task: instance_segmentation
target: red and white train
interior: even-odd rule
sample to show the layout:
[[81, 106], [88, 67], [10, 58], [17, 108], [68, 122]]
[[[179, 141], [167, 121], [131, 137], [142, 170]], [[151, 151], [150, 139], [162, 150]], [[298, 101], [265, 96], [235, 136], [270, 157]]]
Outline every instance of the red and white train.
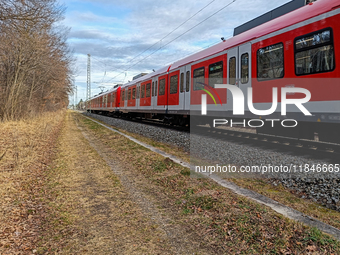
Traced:
[[[298, 121], [298, 126], [291, 128], [264, 126], [258, 129], [259, 132], [313, 140], [316, 132], [320, 140], [340, 143], [340, 33], [340, 0], [319, 0], [244, 32], [220, 43], [176, 62], [171, 65], [141, 77], [107, 92], [94, 97], [90, 101], [90, 108], [92, 112], [99, 113], [125, 115], [131, 117], [157, 118], [171, 123], [185, 125], [194, 120], [211, 122], [211, 118], [223, 118], [228, 119], [238, 117], [232, 115], [233, 99], [230, 90], [218, 88], [211, 90], [217, 92], [216, 99], [217, 105], [212, 97], [207, 96], [208, 114], [205, 118], [201, 115], [201, 95], [217, 84], [229, 84], [237, 86], [246, 96], [248, 87], [253, 88], [253, 104], [256, 109], [269, 109], [272, 104], [272, 87], [278, 88], [278, 106], [275, 112], [268, 116], [259, 116], [268, 119], [294, 119]], [[296, 106], [288, 105], [286, 116], [281, 115], [280, 107], [281, 99], [280, 90], [285, 87], [307, 88], [311, 94], [311, 99], [304, 105], [313, 116], [305, 116]], [[246, 103], [244, 119], [260, 118], [250, 112]], [[291, 93], [288, 98], [300, 98], [305, 95], [299, 93]], [[208, 90], [203, 90], [202, 84], [206, 84]]]

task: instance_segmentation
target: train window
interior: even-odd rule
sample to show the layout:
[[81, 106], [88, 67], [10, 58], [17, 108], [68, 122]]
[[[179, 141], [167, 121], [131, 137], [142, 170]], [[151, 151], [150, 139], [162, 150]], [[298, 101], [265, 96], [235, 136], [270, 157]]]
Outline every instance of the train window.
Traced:
[[155, 96], [157, 96], [157, 90], [158, 86], [157, 85], [157, 80], [155, 83]]
[[257, 50], [257, 79], [260, 81], [276, 79], [285, 77], [284, 76], [284, 50], [283, 43], [279, 43], [277, 44], [271, 45]]
[[122, 91], [122, 94], [121, 101], [125, 101], [124, 100], [125, 91]]
[[189, 92], [190, 88], [190, 71], [187, 71], [186, 74], [186, 92]]
[[136, 88], [133, 88], [132, 91], [132, 99], [135, 99], [136, 97]]
[[193, 75], [194, 82], [193, 89], [194, 91], [199, 90], [204, 88], [204, 83], [205, 79], [204, 72], [204, 67], [200, 67], [202, 68], [195, 69]]
[[181, 73], [180, 86], [180, 91], [181, 93], [184, 92], [184, 73]]
[[229, 59], [229, 84], [232, 85], [236, 85], [236, 57], [233, 57]]
[[151, 91], [151, 83], [148, 83], [146, 86], [146, 98], [150, 97]]
[[170, 79], [170, 94], [176, 94], [178, 91], [178, 75], [173, 75], [175, 76], [171, 76]]
[[128, 92], [128, 100], [131, 100], [131, 89], [129, 89]]
[[145, 84], [141, 86], [141, 98], [144, 98], [145, 96]]
[[326, 29], [318, 31], [299, 37], [294, 40], [295, 52], [295, 71], [296, 75], [303, 75], [319, 73], [333, 71], [335, 67], [334, 47], [333, 40], [333, 34], [331, 28], [326, 28]]
[[248, 83], [249, 77], [249, 54], [247, 53], [245, 53], [241, 55], [241, 83], [244, 84]]
[[215, 84], [223, 84], [223, 62], [222, 61], [209, 65], [209, 85], [212, 87], [214, 87]]
[[152, 82], [152, 98], [154, 95], [154, 82]]
[[137, 93], [136, 91], [137, 95], [137, 99], [139, 99], [140, 95], [140, 86], [138, 84], [137, 89]]
[[165, 79], [161, 79], [160, 81], [159, 79], [159, 95], [164, 95], [165, 93]]

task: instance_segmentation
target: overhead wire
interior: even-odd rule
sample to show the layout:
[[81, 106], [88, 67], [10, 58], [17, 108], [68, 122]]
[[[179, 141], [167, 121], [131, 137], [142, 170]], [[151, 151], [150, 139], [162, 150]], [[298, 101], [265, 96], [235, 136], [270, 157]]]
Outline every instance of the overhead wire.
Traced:
[[[131, 62], [138, 57], [144, 53], [163, 40], [174, 32], [181, 27], [190, 20], [205, 9], [206, 8], [214, 2], [217, 0], [212, 0], [212, 1], [208, 3], [208, 4], [201, 8], [201, 9], [191, 16], [170, 32], [155, 43], [140, 53], [130, 60], [127, 62], [129, 63]], [[102, 61], [95, 58], [94, 58], [95, 60], [104, 64], [106, 69], [107, 64]], [[106, 74], [106, 70], [105, 69], [105, 73], [102, 79], [102, 83], [103, 82]], [[116, 68], [114, 69], [118, 69], [120, 68]], [[124, 70], [122, 73], [125, 72]]]
[[[202, 49], [195, 51], [193, 51], [189, 53], [184, 56], [183, 57], [183, 58], [187, 58], [186, 57], [199, 52], [212, 46], [215, 45], [220, 42], [220, 41], [221, 40], [217, 41], [202, 48]], [[166, 65], [165, 63], [165, 66], [170, 65], [172, 62], [173, 64], [173, 61], [169, 61]]]
[[131, 62], [139, 56], [150, 49], [154, 46], [159, 43], [174, 32], [181, 27], [190, 20], [206, 8], [214, 2], [217, 0], [213, 0], [210, 2], [194, 14], [178, 26], [170, 32], [155, 43], [146, 49], [142, 52], [137, 55], [132, 59], [127, 63], [129, 63]]
[[210, 15], [206, 18], [194, 26], [187, 30], [183, 33], [179, 35], [167, 43], [162, 46], [145, 57], [134, 64], [130, 66], [122, 72], [110, 79], [109, 81], [114, 79], [138, 64], [158, 51], [176, 40], [187, 33], [195, 28], [218, 13], [220, 12], [238, 0], [233, 0], [227, 4], [217, 11]]
[[[100, 82], [98, 83], [104, 83], [104, 80], [107, 73], [107, 69], [106, 67], [109, 66], [111, 66], [101, 60], [98, 59], [92, 56], [91, 57], [92, 59], [97, 61], [98, 62], [102, 63], [105, 67], [105, 69], [104, 74]], [[114, 69], [122, 70], [124, 69], [116, 68]], [[118, 82], [118, 83], [122, 83], [120, 82], [122, 81]], [[126, 71], [121, 72], [123, 73]], [[112, 70], [111, 72], [113, 72]]]

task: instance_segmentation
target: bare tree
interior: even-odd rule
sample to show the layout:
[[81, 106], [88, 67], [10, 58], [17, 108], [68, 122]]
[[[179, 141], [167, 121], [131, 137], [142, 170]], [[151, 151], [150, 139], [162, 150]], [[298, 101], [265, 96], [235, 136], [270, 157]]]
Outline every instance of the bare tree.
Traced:
[[64, 8], [58, 5], [55, 0], [12, 0], [0, 2], [0, 100], [0, 116], [4, 119], [13, 119], [20, 118], [32, 113], [37, 113], [48, 110], [55, 110], [64, 107], [68, 104], [68, 94], [72, 91], [71, 80], [71, 69], [72, 57], [66, 42], [66, 33], [67, 29], [56, 26], [57, 22], [63, 18]]

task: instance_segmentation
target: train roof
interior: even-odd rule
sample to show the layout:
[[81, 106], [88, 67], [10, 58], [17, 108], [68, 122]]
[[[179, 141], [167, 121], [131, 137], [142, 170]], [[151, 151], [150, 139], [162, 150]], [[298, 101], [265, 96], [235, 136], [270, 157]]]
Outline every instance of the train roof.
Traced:
[[145, 80], [148, 80], [155, 76], [157, 76], [163, 73], [166, 73], [169, 68], [169, 66], [166, 66], [162, 68], [157, 70], [156, 71], [143, 76], [138, 78], [139, 79], [136, 79], [127, 83], [122, 86], [123, 87], [135, 84]]
[[269, 21], [251, 29], [206, 49], [182, 59], [172, 64], [171, 69], [175, 69], [182, 66], [199, 60], [205, 58], [223, 51], [236, 46], [263, 36], [290, 26], [297, 23], [304, 21], [324, 13], [335, 9], [340, 7], [340, 0], [318, 0], [279, 17]]
[[114, 88], [110, 90], [103, 92], [100, 93], [96, 95], [89, 99], [91, 99], [91, 100], [102, 96], [113, 92], [117, 90], [119, 88], [117, 87], [115, 88]]

